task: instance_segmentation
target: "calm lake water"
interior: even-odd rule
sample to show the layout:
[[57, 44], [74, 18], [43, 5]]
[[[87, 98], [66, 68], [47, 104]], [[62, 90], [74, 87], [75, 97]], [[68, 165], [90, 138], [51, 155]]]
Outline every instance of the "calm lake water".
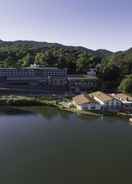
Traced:
[[108, 117], [100, 118], [102, 117], [79, 117], [74, 114], [59, 111], [53, 108], [46, 107], [34, 110], [34, 108], [26, 108], [30, 110], [13, 110], [9, 109], [5, 110], [1, 109], [0, 120], [0, 183], [3, 184], [119, 184], [127, 184], [132, 183], [132, 126], [128, 125], [128, 120], [124, 119]]

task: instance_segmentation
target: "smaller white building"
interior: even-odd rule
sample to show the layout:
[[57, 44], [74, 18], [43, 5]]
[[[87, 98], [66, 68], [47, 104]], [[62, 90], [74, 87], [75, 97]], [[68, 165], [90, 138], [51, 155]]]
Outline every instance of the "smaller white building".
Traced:
[[73, 100], [72, 100], [74, 107], [75, 105], [77, 109], [80, 110], [101, 110], [101, 107], [99, 103], [98, 103], [93, 99], [87, 95], [86, 94], [83, 94], [73, 97]]
[[96, 68], [91, 68], [87, 71], [87, 75], [90, 76], [96, 76], [96, 71], [97, 73]]
[[122, 93], [118, 93], [114, 94], [111, 94], [111, 96], [119, 100], [119, 102], [120, 100], [123, 106], [123, 109], [128, 110], [132, 110], [132, 97], [126, 94]]
[[112, 112], [116, 111], [120, 111], [122, 107], [122, 105], [121, 101], [120, 101], [117, 99], [103, 92], [99, 91], [95, 92], [88, 95], [101, 105], [101, 109], [104, 111], [112, 111]]

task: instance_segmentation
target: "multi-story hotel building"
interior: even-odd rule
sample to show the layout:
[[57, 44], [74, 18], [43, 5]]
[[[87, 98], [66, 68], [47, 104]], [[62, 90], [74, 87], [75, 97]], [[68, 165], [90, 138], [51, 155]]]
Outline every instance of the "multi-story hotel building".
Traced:
[[29, 79], [34, 80], [32, 79], [36, 80], [38, 79], [40, 80], [45, 78], [46, 80], [49, 77], [66, 77], [67, 75], [67, 70], [65, 69], [61, 69], [54, 67], [47, 67], [37, 66], [32, 65], [31, 67], [27, 68], [19, 68], [21, 69], [13, 68], [0, 68], [0, 78], [5, 78], [7, 80], [31, 80]]
[[46, 83], [50, 85], [54, 84], [57, 85], [61, 84], [61, 85], [65, 84], [65, 80], [67, 79], [67, 69], [61, 69], [54, 67], [46, 67], [35, 65], [31, 65], [31, 67], [25, 68], [0, 68], [0, 81], [7, 82], [7, 83], [18, 82], [22, 83], [23, 82], [30, 82], [34, 83], [39, 82]]
[[39, 65], [31, 65], [30, 67], [24, 68], [0, 68], [0, 86], [8, 86], [12, 85], [15, 87], [25, 85], [32, 86], [45, 87], [45, 89], [57, 89], [61, 91], [63, 89], [73, 91], [83, 91], [91, 89], [95, 89], [97, 86], [97, 79], [98, 78], [85, 75], [86, 76], [82, 75], [78, 76], [79, 75], [68, 75], [67, 73], [67, 69], [62, 69], [55, 67], [46, 67]]

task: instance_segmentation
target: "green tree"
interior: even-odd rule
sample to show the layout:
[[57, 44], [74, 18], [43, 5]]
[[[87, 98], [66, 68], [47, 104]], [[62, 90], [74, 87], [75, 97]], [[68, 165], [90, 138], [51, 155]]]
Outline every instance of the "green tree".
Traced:
[[38, 52], [35, 57], [35, 63], [37, 64], [44, 65], [48, 64], [46, 62], [46, 60], [45, 56], [43, 52]]
[[105, 81], [114, 81], [114, 82], [119, 80], [120, 78], [120, 68], [115, 65], [109, 65], [101, 69], [102, 70], [101, 73], [101, 78]]
[[120, 91], [128, 93], [132, 93], [132, 75], [127, 76], [125, 79], [124, 78], [121, 82], [119, 88]]
[[91, 65], [90, 64], [92, 63], [93, 59], [92, 55], [88, 55], [87, 53], [82, 53], [84, 54], [80, 54], [77, 60], [76, 65], [76, 71], [78, 72], [82, 72], [88, 69]]
[[33, 58], [30, 53], [27, 53], [27, 55], [23, 57], [20, 61], [20, 62], [23, 67], [27, 67], [31, 65], [29, 64], [33, 64], [34, 61]]

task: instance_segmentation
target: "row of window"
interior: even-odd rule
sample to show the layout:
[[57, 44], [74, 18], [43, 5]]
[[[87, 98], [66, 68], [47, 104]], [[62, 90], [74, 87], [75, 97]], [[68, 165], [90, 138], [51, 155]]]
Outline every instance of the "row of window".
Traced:
[[58, 76], [56, 75], [61, 76], [62, 76], [66, 73], [62, 72], [48, 72], [48, 76]]
[[73, 85], [80, 86], [96, 86], [96, 82], [91, 82], [93, 81], [89, 82], [85, 82], [87, 83], [83, 82], [85, 83], [79, 82], [74, 82], [76, 83], [72, 82]]
[[10, 77], [13, 76], [13, 77], [17, 76], [15, 77], [20, 76], [41, 76], [39, 75], [43, 76], [47, 76], [45, 75], [50, 76], [64, 76], [64, 73], [62, 72], [57, 73], [59, 72], [48, 72], [48, 74], [41, 72], [27, 71], [11, 71], [7, 72], [3, 71], [2, 73], [0, 70], [0, 76], [5, 76]]

